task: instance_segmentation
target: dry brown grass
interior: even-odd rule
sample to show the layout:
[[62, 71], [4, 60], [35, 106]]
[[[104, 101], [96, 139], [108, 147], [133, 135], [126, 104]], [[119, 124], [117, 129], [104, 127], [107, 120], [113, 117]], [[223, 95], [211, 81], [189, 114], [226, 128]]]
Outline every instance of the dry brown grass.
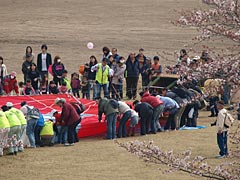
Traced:
[[[41, 179], [62, 179], [60, 180], [69, 179], [73, 180], [82, 179], [98, 179], [102, 180], [115, 179], [130, 179], [128, 180], [147, 179], [151, 180], [160, 179], [168, 180], [191, 179], [200, 179], [199, 177], [191, 176], [188, 174], [180, 172], [175, 172], [171, 174], [163, 174], [158, 168], [165, 169], [168, 167], [151, 164], [147, 165], [141, 160], [122, 149], [115, 144], [114, 141], [104, 140], [100, 137], [98, 138], [91, 138], [81, 139], [79, 143], [72, 147], [64, 147], [59, 145], [48, 148], [28, 149], [23, 153], [17, 155], [19, 156], [9, 157], [5, 156], [0, 159], [0, 179], [14, 180], [17, 179], [21, 180], [30, 179], [40, 180]], [[179, 131], [160, 133], [156, 135], [150, 135], [142, 137], [138, 136], [133, 138], [119, 139], [120, 142], [127, 142], [135, 139], [148, 141], [149, 140], [153, 140], [162, 149], [167, 151], [172, 150], [179, 153], [188, 149], [192, 151], [193, 156], [200, 155], [208, 158], [209, 163], [214, 166], [222, 162], [226, 161], [226, 159], [219, 160], [213, 158], [219, 152], [216, 143], [216, 131], [214, 127], [209, 127], [209, 123], [214, 120], [206, 118], [207, 112], [201, 112], [202, 117], [199, 121], [199, 125], [207, 125], [208, 127], [202, 130], [184, 131]], [[227, 159], [230, 161], [235, 159]]]

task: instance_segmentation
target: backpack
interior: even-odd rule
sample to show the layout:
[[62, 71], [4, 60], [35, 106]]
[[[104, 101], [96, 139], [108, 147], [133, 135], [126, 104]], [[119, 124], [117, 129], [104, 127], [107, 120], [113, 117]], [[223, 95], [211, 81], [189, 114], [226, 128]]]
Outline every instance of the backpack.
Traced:
[[30, 107], [26, 106], [28, 111], [27, 114], [27, 118], [30, 119], [37, 119], [37, 121], [40, 117], [40, 113], [38, 109], [33, 107], [32, 110]]
[[72, 102], [69, 104], [71, 104], [79, 115], [83, 113], [86, 109], [85, 105], [81, 103], [76, 102]]
[[109, 103], [112, 107], [114, 109], [118, 109], [119, 108], [119, 104], [118, 101], [114, 100], [115, 99], [111, 99], [110, 98]]

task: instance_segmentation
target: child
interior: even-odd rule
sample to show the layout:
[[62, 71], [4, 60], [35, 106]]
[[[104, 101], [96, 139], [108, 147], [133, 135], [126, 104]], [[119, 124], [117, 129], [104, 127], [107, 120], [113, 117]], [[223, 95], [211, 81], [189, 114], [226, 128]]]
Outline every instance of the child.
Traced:
[[[60, 83], [62, 83], [65, 82], [69, 92], [71, 91], [71, 83], [68, 79], [67, 77], [68, 73], [68, 71], [67, 70], [63, 70], [62, 77], [62, 82]], [[62, 85], [63, 84], [61, 84], [61, 85]]]
[[152, 58], [148, 57], [146, 59], [146, 65], [142, 67], [142, 73], [141, 71], [142, 81], [142, 86], [144, 90], [148, 85], [150, 81], [151, 69], [151, 59]]
[[58, 94], [59, 92], [59, 91], [54, 81], [50, 81], [49, 90], [49, 94]]
[[72, 91], [74, 96], [78, 96], [76, 97], [80, 98], [79, 90], [81, 89], [81, 84], [80, 86], [81, 80], [80, 82], [79, 75], [77, 73], [73, 73], [72, 75], [71, 84]]
[[48, 92], [48, 76], [45, 74], [40, 84], [40, 88], [39, 88], [41, 96], [43, 94], [47, 94]]
[[22, 95], [23, 95], [24, 81], [23, 83], [22, 81], [18, 83], [19, 89], [19, 94]]
[[26, 82], [26, 84], [23, 89], [23, 94], [24, 96], [29, 95], [35, 95], [36, 93], [34, 89], [31, 84], [31, 80], [29, 78]]
[[65, 144], [67, 142], [68, 128], [65, 124], [65, 122], [64, 121], [60, 122], [59, 119], [60, 121], [61, 114], [56, 111], [56, 112], [53, 113], [53, 115], [55, 118], [56, 124], [55, 122], [57, 129], [57, 137], [56, 142], [60, 144]]
[[158, 56], [154, 56], [153, 61], [154, 59], [154, 64], [152, 64], [152, 73], [151, 80], [153, 81], [156, 77], [162, 73], [162, 67], [159, 62], [159, 57]]
[[224, 103], [223, 101], [219, 101], [217, 105], [219, 110], [219, 112], [217, 118], [216, 124], [217, 130], [217, 142], [220, 150], [219, 154], [220, 155], [215, 158], [223, 158], [228, 155], [228, 149], [227, 142], [228, 130], [232, 123], [234, 119], [232, 117], [224, 107]]
[[89, 83], [87, 78], [85, 75], [83, 78], [83, 82], [81, 83], [82, 89], [82, 98], [85, 98], [86, 96], [86, 99], [90, 99], [90, 92], [88, 91], [90, 91], [89, 87]]
[[62, 82], [62, 83], [61, 87], [60, 85], [58, 89], [60, 94], [68, 94], [68, 88], [66, 82]]
[[29, 76], [29, 77], [31, 81], [32, 86], [37, 93], [38, 90], [38, 84], [40, 77], [40, 75], [36, 68], [36, 64], [34, 63], [32, 63], [31, 69], [28, 76]]
[[150, 122], [153, 117], [153, 107], [147, 103], [143, 102], [141, 103], [140, 101], [136, 100], [133, 103], [133, 104], [135, 108], [134, 110], [137, 112], [138, 112], [140, 118], [141, 134], [141, 135], [145, 135], [149, 133], [149, 130]]
[[138, 113], [134, 110], [132, 109], [131, 108], [131, 113], [130, 124], [130, 128], [128, 134], [128, 136], [135, 136], [135, 128], [138, 123], [139, 117]]

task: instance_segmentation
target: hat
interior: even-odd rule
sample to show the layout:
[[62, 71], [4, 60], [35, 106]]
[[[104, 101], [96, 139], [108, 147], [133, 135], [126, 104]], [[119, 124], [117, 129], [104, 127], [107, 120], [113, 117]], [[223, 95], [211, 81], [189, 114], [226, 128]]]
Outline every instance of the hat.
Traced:
[[56, 98], [54, 102], [55, 102], [55, 104], [61, 103], [65, 103], [67, 101], [63, 98]]
[[196, 61], [200, 59], [200, 57], [198, 56], [194, 56], [193, 61], [195, 60]]
[[146, 57], [146, 60], [151, 61], [151, 57]]
[[144, 49], [142, 48], [140, 48], [139, 51], [144, 51]]
[[13, 103], [11, 102], [7, 102], [6, 105], [8, 107], [13, 107]]
[[11, 76], [12, 76], [16, 77], [17, 73], [14, 71], [11, 72]]

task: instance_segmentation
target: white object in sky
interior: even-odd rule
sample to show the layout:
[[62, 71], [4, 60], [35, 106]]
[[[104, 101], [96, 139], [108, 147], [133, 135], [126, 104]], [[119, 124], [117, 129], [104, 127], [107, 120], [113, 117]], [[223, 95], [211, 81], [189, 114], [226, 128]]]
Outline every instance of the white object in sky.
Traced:
[[89, 49], [93, 49], [94, 48], [94, 44], [92, 42], [88, 42], [87, 47]]

